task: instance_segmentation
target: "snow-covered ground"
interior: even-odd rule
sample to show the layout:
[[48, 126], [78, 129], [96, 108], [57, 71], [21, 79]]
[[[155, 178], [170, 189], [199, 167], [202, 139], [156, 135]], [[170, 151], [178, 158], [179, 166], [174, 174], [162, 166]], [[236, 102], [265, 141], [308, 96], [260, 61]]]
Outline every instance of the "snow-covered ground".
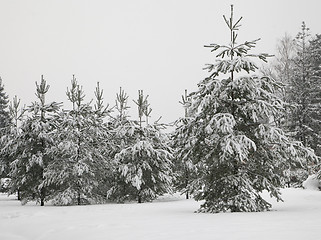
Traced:
[[280, 239], [293, 240], [316, 240], [321, 238], [321, 192], [317, 191], [298, 189], [283, 189], [284, 204], [271, 201], [273, 205], [273, 211], [257, 213], [236, 213], [202, 214], [194, 213], [200, 203], [193, 200], [185, 200], [176, 196], [172, 197], [166, 197], [152, 203], [111, 204], [101, 205], [60, 207], [52, 206], [41, 207], [34, 204], [30, 204], [23, 206], [13, 197], [8, 198], [5, 194], [0, 195], [0, 240], [18, 240], [22, 239], [39, 240], [80, 240], [84, 239], [93, 240], [120, 240], [125, 239], [136, 240], [155, 240], [160, 239], [173, 240], [206, 239], [217, 240], [221, 239], [228, 240], [238, 239], [251, 240], [276, 240]]

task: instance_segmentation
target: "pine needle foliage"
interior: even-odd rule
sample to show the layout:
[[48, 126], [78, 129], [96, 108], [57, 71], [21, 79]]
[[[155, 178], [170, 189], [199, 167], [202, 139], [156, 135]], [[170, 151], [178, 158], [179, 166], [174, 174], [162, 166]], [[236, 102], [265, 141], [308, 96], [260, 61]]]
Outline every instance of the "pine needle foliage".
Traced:
[[97, 202], [101, 196], [97, 195], [97, 189], [104, 175], [108, 168], [108, 159], [104, 154], [108, 149], [106, 142], [108, 138], [108, 131], [103, 121], [104, 116], [108, 113], [108, 109], [103, 106], [103, 102], [102, 93], [98, 84], [95, 94], [97, 99], [94, 110], [89, 103], [85, 103], [85, 94], [82, 88], [78, 83], [75, 77], [73, 76], [70, 89], [68, 88], [66, 93], [69, 100], [72, 104], [72, 109], [60, 112], [55, 121], [57, 127], [56, 131], [52, 133], [55, 143], [50, 150], [50, 154], [54, 159], [49, 166], [45, 176], [47, 185], [55, 185], [57, 190], [53, 193], [51, 197], [57, 205], [87, 204], [93, 202]]
[[181, 127], [180, 131], [185, 139], [190, 143], [184, 157], [191, 159], [197, 167], [198, 178], [193, 181], [192, 186], [193, 195], [196, 200], [206, 200], [201, 206], [199, 212], [219, 212], [223, 211], [240, 212], [251, 212], [268, 210], [272, 205], [259, 195], [263, 190], [267, 190], [271, 196], [282, 201], [279, 189], [282, 185], [284, 177], [284, 170], [288, 169], [292, 164], [301, 164], [308, 159], [312, 160], [316, 158], [313, 152], [306, 148], [299, 142], [293, 141], [287, 137], [284, 131], [276, 126], [273, 117], [284, 112], [284, 104], [276, 93], [279, 86], [278, 82], [269, 77], [256, 75], [257, 65], [251, 58], [255, 58], [267, 61], [268, 54], [250, 54], [259, 39], [238, 44], [237, 39], [241, 18], [234, 22], [233, 7], [232, 5], [230, 19], [223, 17], [230, 32], [230, 43], [226, 45], [212, 44], [205, 46], [216, 52], [216, 63], [208, 64], [205, 69], [209, 71], [210, 75], [198, 84], [198, 90], [190, 94], [192, 101], [188, 111], [192, 118]]
[[175, 178], [174, 185], [176, 190], [181, 192], [186, 195], [186, 199], [189, 199], [191, 190], [191, 186], [192, 180], [197, 177], [197, 170], [192, 160], [189, 155], [190, 149], [193, 143], [192, 144], [191, 138], [186, 138], [185, 136], [186, 130], [185, 126], [189, 124], [192, 118], [188, 113], [188, 109], [191, 105], [191, 98], [187, 94], [187, 90], [185, 90], [185, 94], [182, 95], [182, 99], [180, 102], [184, 108], [185, 114], [183, 118], [178, 119], [175, 123], [176, 128], [174, 132], [171, 137], [171, 144], [174, 150], [174, 164]]
[[320, 36], [317, 36], [311, 39], [309, 29], [303, 21], [301, 28], [301, 32], [299, 32], [295, 40], [297, 52], [297, 56], [294, 59], [295, 66], [291, 83], [291, 90], [289, 96], [289, 100], [294, 106], [294, 107], [291, 113], [292, 124], [289, 129], [294, 133], [296, 139], [300, 140], [306, 146], [313, 148], [320, 156], [321, 152], [320, 144], [321, 138], [321, 119], [320, 115], [321, 109], [321, 79], [320, 60], [321, 56], [320, 43]]
[[1, 153], [0, 158], [0, 178], [3, 177], [8, 177], [9, 167], [8, 165], [9, 161], [9, 156], [5, 153], [7, 153], [5, 145], [6, 145], [6, 141], [5, 136], [9, 133], [10, 129], [10, 124], [11, 122], [9, 110], [9, 104], [8, 95], [5, 93], [4, 88], [1, 77], [0, 78], [0, 150], [2, 150], [0, 153]]
[[[118, 123], [115, 133], [115, 139], [119, 142], [121, 146], [114, 156], [115, 165], [114, 182], [108, 192], [108, 198], [119, 201], [135, 200], [139, 203], [150, 201], [163, 194], [171, 191], [172, 175], [172, 151], [168, 144], [169, 140], [166, 134], [162, 133], [162, 125], [148, 123], [148, 118], [151, 112], [148, 101], [148, 96], [145, 97], [142, 90], [139, 90], [138, 99], [134, 101], [138, 108], [138, 121], [129, 120], [120, 112], [122, 118], [122, 122]], [[120, 109], [126, 110], [127, 96], [122, 91], [117, 96], [117, 106], [123, 106]]]
[[[48, 149], [50, 149], [54, 142], [51, 133], [55, 128], [54, 121], [53, 123], [54, 116], [59, 110], [60, 104], [56, 102], [46, 103], [45, 97], [50, 87], [42, 76], [40, 84], [36, 83], [36, 95], [38, 100], [34, 102], [25, 110], [29, 112], [29, 114], [26, 119], [22, 122], [16, 143], [16, 147], [17, 154], [11, 164], [11, 168], [10, 177], [12, 178], [11, 187], [11, 191], [19, 191], [21, 195], [21, 199], [25, 203], [31, 200], [38, 200], [43, 207], [45, 201], [47, 200], [51, 190], [50, 187], [45, 185], [45, 173], [49, 164], [53, 160], [48, 153]], [[15, 101], [14, 102], [15, 116], [19, 102]]]
[[9, 102], [8, 97], [4, 90], [4, 86], [1, 77], [0, 78], [0, 129], [7, 127], [9, 125], [10, 119], [8, 107]]

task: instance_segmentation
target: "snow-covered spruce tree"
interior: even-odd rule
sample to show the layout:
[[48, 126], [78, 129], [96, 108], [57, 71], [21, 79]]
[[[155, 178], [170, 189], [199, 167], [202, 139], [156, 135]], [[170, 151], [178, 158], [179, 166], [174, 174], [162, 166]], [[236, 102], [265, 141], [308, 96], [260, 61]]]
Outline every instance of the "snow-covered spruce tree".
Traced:
[[[97, 188], [106, 168], [106, 160], [102, 150], [105, 143], [104, 139], [106, 134], [104, 126], [102, 122], [105, 114], [101, 100], [96, 107], [96, 111], [91, 108], [90, 103], [84, 103], [85, 94], [82, 88], [78, 83], [74, 75], [71, 84], [71, 88], [67, 90], [67, 96], [72, 105], [72, 109], [68, 110], [62, 111], [56, 119], [57, 130], [53, 133], [55, 141], [55, 145], [49, 150], [54, 159], [48, 167], [46, 174], [46, 184], [49, 185], [55, 184], [56, 190], [52, 195], [55, 204], [60, 205], [67, 205], [76, 204], [78, 205], [96, 202], [100, 196], [97, 196], [93, 190]], [[96, 94], [101, 95], [100, 89]]]
[[42, 75], [40, 84], [36, 83], [36, 96], [39, 99], [26, 109], [31, 114], [22, 122], [21, 131], [17, 140], [18, 142], [17, 150], [19, 154], [17, 155], [15, 160], [11, 164], [11, 170], [10, 175], [12, 179], [12, 191], [20, 191], [20, 196], [22, 201], [26, 202], [33, 199], [39, 200], [42, 207], [51, 191], [50, 186], [45, 186], [45, 176], [47, 168], [53, 159], [47, 152], [52, 146], [54, 141], [50, 134], [55, 128], [53, 116], [60, 109], [60, 104], [53, 102], [46, 105], [45, 98], [50, 86], [48, 86]]
[[[162, 133], [160, 127], [157, 123], [143, 125], [143, 117], [145, 116], [147, 120], [151, 112], [147, 98], [143, 97], [143, 92], [139, 90], [139, 96], [137, 101], [135, 101], [138, 107], [138, 113], [139, 121], [129, 121], [122, 125], [117, 130], [118, 134], [121, 134], [120, 138], [124, 137], [130, 139], [124, 142], [123, 147], [115, 156], [116, 169], [120, 175], [119, 178], [120, 187], [123, 187], [124, 192], [116, 191], [122, 194], [121, 200], [136, 200], [140, 203], [146, 201], [150, 201], [163, 194], [171, 191], [172, 171], [172, 167], [171, 160], [172, 156], [170, 147], [168, 145], [168, 139], [166, 134]], [[118, 190], [118, 185], [113, 188]]]
[[191, 158], [190, 157], [189, 153], [192, 143], [190, 138], [185, 138], [185, 133], [188, 129], [187, 127], [191, 121], [192, 117], [188, 113], [188, 109], [191, 104], [191, 99], [187, 95], [187, 90], [185, 90], [185, 95], [182, 96], [182, 100], [180, 103], [184, 106], [185, 114], [183, 118], [181, 118], [175, 122], [176, 128], [174, 132], [171, 137], [171, 141], [172, 147], [174, 151], [174, 163], [175, 179], [174, 183], [175, 189], [185, 194], [187, 200], [188, 199], [191, 191], [191, 187], [192, 179], [195, 179], [196, 175], [196, 169]]
[[6, 144], [5, 137], [8, 133], [10, 122], [10, 118], [8, 106], [9, 101], [8, 99], [8, 95], [5, 93], [4, 88], [1, 77], [0, 78], [0, 153], [1, 151], [0, 160], [0, 178], [3, 177], [7, 177], [9, 172], [8, 163], [9, 160], [7, 154], [4, 153]]
[[256, 57], [266, 61], [267, 54], [254, 55], [249, 53], [258, 40], [250, 41], [240, 44], [236, 42], [241, 19], [234, 22], [232, 5], [230, 19], [224, 19], [230, 31], [231, 40], [229, 45], [212, 44], [208, 46], [213, 51], [222, 50], [216, 55], [217, 59], [214, 64], [208, 64], [206, 69], [212, 74], [198, 84], [198, 90], [190, 95], [192, 99], [192, 103], [189, 109], [193, 117], [181, 132], [192, 143], [188, 152], [188, 158], [192, 159], [197, 166], [199, 178], [193, 181], [193, 193], [196, 200], [205, 200], [199, 211], [203, 212], [240, 211], [261, 211], [269, 209], [271, 205], [261, 197], [260, 192], [266, 190], [274, 197], [281, 201], [279, 188], [282, 181], [284, 169], [288, 168], [291, 164], [315, 158], [313, 152], [303, 147], [301, 143], [290, 140], [282, 130], [275, 126], [272, 117], [283, 111], [283, 102], [276, 96], [275, 89], [279, 87], [276, 81], [268, 77], [251, 74], [257, 70], [257, 65], [249, 58]]

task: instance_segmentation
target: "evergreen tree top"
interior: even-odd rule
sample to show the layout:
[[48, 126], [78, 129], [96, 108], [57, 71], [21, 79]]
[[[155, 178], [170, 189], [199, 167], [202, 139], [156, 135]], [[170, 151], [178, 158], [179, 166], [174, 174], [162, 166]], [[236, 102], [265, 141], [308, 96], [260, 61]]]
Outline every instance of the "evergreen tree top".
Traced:
[[10, 117], [8, 109], [8, 102], [9, 104], [8, 96], [5, 92], [4, 90], [4, 86], [1, 77], [0, 78], [0, 128], [6, 127], [10, 122]]
[[0, 107], [2, 108], [6, 108], [8, 104], [9, 100], [7, 99], [9, 98], [7, 94], [5, 93], [4, 88], [3, 82], [1, 76], [0, 79]]
[[238, 31], [241, 25], [240, 23], [242, 19], [242, 16], [236, 21], [234, 21], [234, 14], [233, 5], [231, 5], [231, 15], [229, 19], [226, 18], [225, 15], [223, 16], [224, 20], [230, 31], [230, 43], [227, 45], [221, 45], [214, 43], [209, 45], [205, 45], [205, 47], [211, 48], [211, 52], [219, 51], [216, 57], [222, 59], [213, 64], [209, 64], [205, 67], [209, 72], [213, 72], [210, 77], [214, 78], [221, 73], [225, 74], [227, 73], [231, 73], [233, 79], [233, 72], [239, 72], [244, 70], [248, 73], [255, 72], [258, 67], [254, 62], [249, 59], [249, 57], [255, 57], [260, 59], [266, 62], [268, 57], [272, 55], [264, 53], [256, 54], [250, 54], [249, 51], [256, 46], [256, 44], [260, 39], [250, 41], [246, 41], [240, 44], [237, 44]]
[[[198, 90], [190, 94], [191, 104], [188, 108], [188, 116], [177, 129], [173, 138], [177, 146], [176, 153], [183, 161], [191, 161], [197, 167], [198, 177], [192, 184], [192, 190], [196, 200], [205, 200], [200, 211], [216, 212], [225, 211], [261, 211], [271, 208], [270, 204], [262, 199], [259, 193], [263, 190], [267, 190], [280, 201], [279, 187], [284, 178], [283, 171], [295, 163], [299, 165], [308, 161], [312, 161], [315, 157], [311, 151], [305, 148], [299, 143], [288, 138], [284, 131], [276, 126], [275, 119], [284, 112], [284, 102], [275, 94], [280, 85], [273, 79], [266, 76], [260, 76], [253, 74], [258, 68], [252, 58], [258, 58], [265, 61], [269, 54], [254, 54], [250, 53], [259, 39], [238, 44], [237, 39], [242, 18], [234, 21], [233, 6], [231, 6], [231, 14], [229, 19], [224, 16], [224, 20], [230, 31], [230, 42], [226, 45], [212, 44], [208, 45], [212, 52], [218, 51], [215, 64], [208, 64], [206, 69], [212, 74], [198, 84]], [[183, 103], [187, 103], [183, 98]]]
[[29, 106], [27, 110], [30, 112], [33, 112], [34, 116], [39, 116], [43, 121], [46, 113], [54, 113], [58, 111], [59, 110], [62, 103], [52, 102], [48, 104], [46, 102], [45, 96], [50, 88], [43, 76], [42, 74], [41, 76], [41, 80], [39, 85], [37, 81], [36, 84], [36, 91], [35, 95], [36, 95], [39, 101], [40, 102], [33, 102], [31, 106]]

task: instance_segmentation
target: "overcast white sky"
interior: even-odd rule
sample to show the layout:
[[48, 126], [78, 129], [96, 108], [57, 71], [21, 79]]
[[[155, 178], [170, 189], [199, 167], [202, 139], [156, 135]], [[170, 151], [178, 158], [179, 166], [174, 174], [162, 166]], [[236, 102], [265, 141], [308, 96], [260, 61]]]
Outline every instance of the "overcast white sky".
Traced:
[[[136, 99], [138, 88], [149, 94], [154, 120], [163, 115], [163, 122], [171, 122], [183, 115], [183, 110], [178, 102], [185, 89], [195, 90], [198, 82], [207, 75], [202, 69], [205, 64], [213, 61], [214, 57], [203, 45], [213, 43], [227, 43], [229, 34], [222, 17], [223, 13], [229, 17], [230, 4], [234, 4], [236, 17], [243, 16], [240, 40], [250, 40], [261, 38], [255, 52], [267, 52], [274, 55], [277, 39], [282, 37], [286, 32], [294, 37], [300, 29], [301, 22], [305, 21], [312, 34], [321, 33], [320, 14], [321, 0], [271, 0], [267, 1], [251, 0], [236, 0], [232, 1], [212, 0], [121, 0], [115, 1], [91, 0], [0, 0], [0, 74], [5, 85], [5, 89], [11, 99], [15, 94], [27, 105], [35, 100], [35, 81], [39, 81], [42, 73], [51, 87], [47, 100], [63, 101], [68, 108], [65, 92], [74, 73], [87, 94], [88, 100], [92, 98], [96, 82], [100, 82], [105, 94], [105, 100], [113, 106], [116, 92], [122, 87], [129, 95], [131, 99]], [[132, 109], [130, 113], [135, 117], [137, 109]]]

